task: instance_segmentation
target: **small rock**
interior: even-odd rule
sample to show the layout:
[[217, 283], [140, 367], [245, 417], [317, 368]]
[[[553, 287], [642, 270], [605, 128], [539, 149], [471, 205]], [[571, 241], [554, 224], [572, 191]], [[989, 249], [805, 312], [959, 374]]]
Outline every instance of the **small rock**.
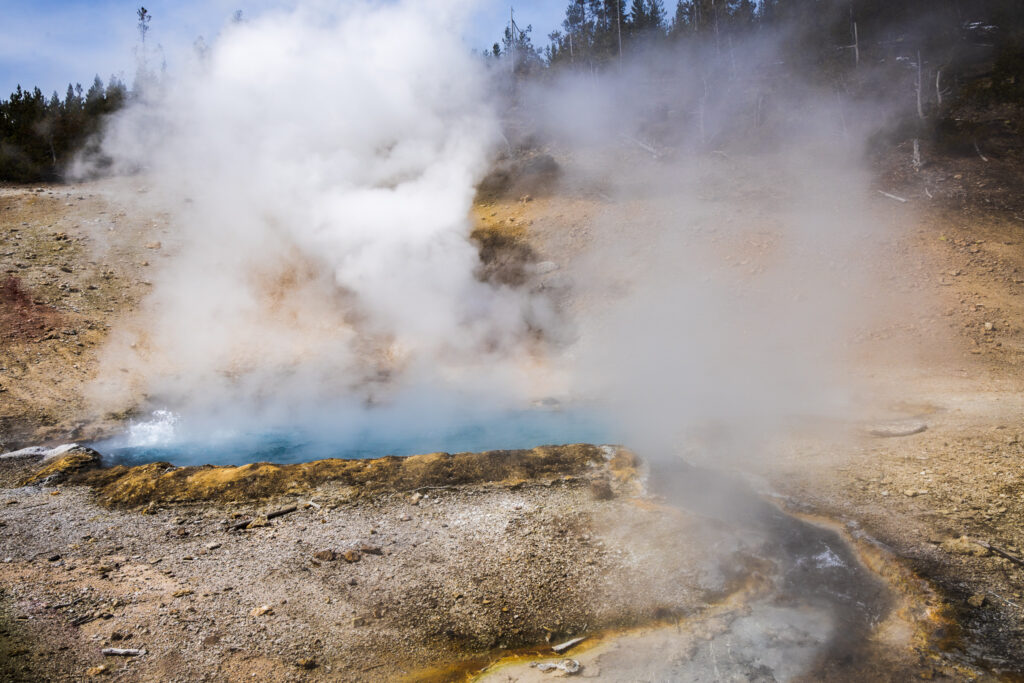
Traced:
[[50, 556], [46, 559], [50, 562], [55, 562], [60, 560], [61, 556], [59, 554], [55, 554]]
[[312, 670], [317, 668], [318, 664], [315, 659], [311, 658], [302, 658], [297, 663], [298, 667], [305, 670]]
[[262, 605], [255, 608], [250, 612], [250, 616], [256, 617], [273, 614], [273, 608], [268, 605]]
[[97, 666], [87, 669], [86, 674], [91, 677], [95, 677], [103, 675], [109, 673], [110, 669], [106, 664]]
[[173, 597], [182, 597], [192, 595], [193, 591], [190, 589], [183, 589], [173, 592], [172, 594]]
[[346, 562], [351, 563], [359, 562], [363, 556], [359, 550], [351, 549], [343, 553], [343, 558]]
[[314, 553], [314, 559], [322, 561], [334, 561], [337, 556], [334, 550], [326, 549]]
[[986, 596], [983, 594], [975, 594], [968, 598], [967, 602], [971, 607], [978, 608], [982, 607], [986, 601]]
[[246, 527], [248, 529], [270, 526], [270, 523], [265, 515], [261, 515], [254, 518]]
[[364, 544], [358, 547], [359, 552], [363, 554], [378, 555], [378, 556], [383, 555], [383, 551], [380, 547], [372, 545]]
[[533, 267], [534, 272], [541, 275], [553, 272], [559, 269], [558, 264], [552, 261], [542, 261], [535, 264]]
[[885, 438], [909, 436], [924, 432], [927, 428], [927, 424], [921, 421], [907, 420], [875, 424], [866, 428], [867, 433], [873, 436]]
[[984, 329], [987, 331], [991, 331], [995, 330], [995, 326], [994, 323], [990, 322], [985, 322], [984, 325]]
[[986, 548], [980, 546], [973, 542], [965, 536], [944, 541], [940, 547], [945, 551], [951, 554], [984, 557], [990, 555], [990, 551]]
[[205, 545], [206, 550], [213, 550], [217, 549], [221, 547], [221, 544], [217, 542], [210, 542]]
[[410, 501], [412, 505], [417, 505], [423, 497], [422, 493], [416, 492], [410, 496]]
[[131, 639], [132, 635], [130, 632], [124, 632], [116, 630], [111, 633], [110, 638], [111, 641], [119, 641]]
[[574, 675], [580, 672], [582, 668], [578, 661], [571, 659], [565, 659], [559, 662], [552, 662], [534, 663], [530, 665], [543, 672], [560, 671], [565, 675]]
[[351, 623], [353, 627], [360, 627], [364, 626], [366, 622], [365, 618], [361, 617], [353, 617]]
[[156, 241], [154, 242], [150, 242], [145, 245], [146, 249], [158, 250], [162, 248], [162, 242]]

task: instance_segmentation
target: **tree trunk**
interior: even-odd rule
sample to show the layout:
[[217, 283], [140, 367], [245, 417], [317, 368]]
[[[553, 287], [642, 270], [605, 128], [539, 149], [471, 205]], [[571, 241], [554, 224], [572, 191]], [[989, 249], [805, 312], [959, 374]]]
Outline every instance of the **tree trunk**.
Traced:
[[920, 51], [917, 52], [917, 71], [916, 88], [917, 110], [920, 120], [925, 118], [923, 110], [922, 91], [923, 87], [922, 78], [922, 64]]

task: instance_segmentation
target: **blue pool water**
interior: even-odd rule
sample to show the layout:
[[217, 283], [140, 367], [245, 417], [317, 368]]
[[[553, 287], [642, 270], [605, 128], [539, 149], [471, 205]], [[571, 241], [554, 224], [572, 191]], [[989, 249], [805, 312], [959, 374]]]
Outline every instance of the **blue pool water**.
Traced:
[[168, 411], [156, 411], [149, 418], [133, 422], [123, 434], [89, 445], [102, 454], [108, 463], [131, 465], [160, 461], [180, 466], [205, 464], [234, 465], [255, 462], [293, 463], [326, 458], [374, 458], [389, 455], [403, 456], [421, 453], [478, 451], [529, 448], [537, 446], [576, 443], [609, 443], [611, 435], [603, 422], [594, 416], [572, 411], [537, 408], [468, 417], [464, 420], [447, 419], [435, 424], [416, 420], [388, 422], [374, 419], [351, 421], [342, 426], [323, 424], [282, 427], [227, 427], [198, 423]]

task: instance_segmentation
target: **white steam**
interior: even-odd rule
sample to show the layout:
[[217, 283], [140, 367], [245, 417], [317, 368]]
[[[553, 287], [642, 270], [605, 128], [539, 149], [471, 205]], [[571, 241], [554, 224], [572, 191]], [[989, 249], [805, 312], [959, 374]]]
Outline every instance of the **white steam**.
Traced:
[[526, 97], [534, 129], [572, 150], [575, 176], [565, 181], [600, 203], [570, 272], [579, 295], [578, 340], [571, 354], [572, 387], [577, 393], [598, 397], [618, 423], [620, 438], [649, 458], [679, 453], [692, 436], [699, 435], [701, 455], [715, 459], [763, 454], [766, 441], [806, 416], [847, 417], [851, 408], [851, 342], [875, 314], [864, 305], [878, 284], [871, 276], [889, 227], [874, 207], [863, 151], [885, 108], [874, 102], [851, 106], [830, 90], [800, 85], [800, 77], [762, 68], [777, 63], [778, 44], [762, 36], [724, 56], [713, 49], [683, 54], [670, 47], [600, 75], [572, 75], [533, 87]]
[[546, 315], [540, 302], [477, 280], [478, 250], [469, 240], [469, 207], [500, 131], [485, 94], [485, 70], [459, 41], [457, 8], [424, 3], [398, 3], [330, 11], [308, 9], [270, 14], [227, 29], [203, 62], [126, 111], [107, 136], [104, 147], [122, 169], [141, 168], [147, 184], [171, 212], [173, 261], [158, 277], [137, 328], [109, 349], [107, 371], [97, 393], [116, 402], [140, 387], [158, 404], [285, 421], [334, 401], [340, 410], [412, 391], [484, 393], [496, 401], [521, 400], [529, 385], [520, 368], [531, 319]]
[[881, 222], [865, 208], [869, 180], [859, 156], [881, 108], [849, 105], [781, 73], [770, 37], [722, 53], [653, 52], [601, 74], [582, 69], [521, 87], [515, 125], [548, 145], [567, 171], [560, 198], [592, 207], [588, 241], [563, 250], [546, 243], [572, 293], [557, 312], [539, 295], [479, 281], [477, 247], [467, 238], [474, 191], [502, 140], [494, 92], [508, 87], [459, 41], [460, 4], [399, 2], [329, 11], [309, 8], [271, 14], [228, 28], [201, 63], [123, 112], [104, 143], [120, 169], [137, 169], [172, 217], [171, 260], [157, 278], [142, 315], [111, 342], [95, 396], [116, 409], [148, 395], [151, 407], [190, 412], [213, 425], [312, 426], [352, 435], [374, 430], [444, 431], [446, 423], [470, 424], [550, 394], [587, 400], [616, 418], [611, 433], [650, 457], [674, 450], [685, 435], [712, 426], [729, 435], [725, 448], [735, 450], [774, 431], [793, 415], [838, 411], [844, 404], [843, 357], [862, 310]]

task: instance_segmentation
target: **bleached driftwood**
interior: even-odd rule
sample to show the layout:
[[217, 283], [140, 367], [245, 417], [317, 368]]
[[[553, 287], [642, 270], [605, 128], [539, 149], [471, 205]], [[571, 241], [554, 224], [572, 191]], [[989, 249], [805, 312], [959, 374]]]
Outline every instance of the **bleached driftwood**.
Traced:
[[139, 656], [147, 654], [146, 649], [133, 649], [111, 648], [105, 648], [101, 650], [101, 654], [108, 656]]
[[559, 644], [553, 645], [551, 649], [557, 654], [561, 654], [567, 651], [587, 639], [585, 635], [580, 637], [574, 638]]
[[905, 204], [908, 200], [904, 198], [898, 196], [881, 190], [878, 190], [879, 193], [886, 197]]

